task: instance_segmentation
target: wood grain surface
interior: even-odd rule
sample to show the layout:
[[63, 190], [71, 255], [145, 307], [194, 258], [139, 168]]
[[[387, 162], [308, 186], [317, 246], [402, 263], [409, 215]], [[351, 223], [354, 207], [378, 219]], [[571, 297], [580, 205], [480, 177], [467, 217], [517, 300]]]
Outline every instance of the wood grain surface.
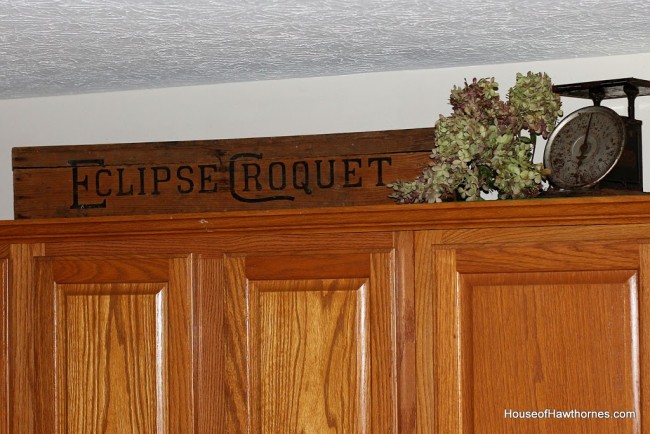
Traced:
[[130, 215], [264, 209], [289, 209], [311, 207], [331, 207], [390, 203], [388, 184], [398, 179], [414, 179], [428, 163], [430, 151], [433, 147], [433, 128], [308, 136], [100, 145], [13, 148], [14, 212], [16, 219], [37, 218]]
[[[462, 275], [460, 286], [461, 295], [460, 309], [463, 433], [517, 433], [524, 432], [549, 433], [639, 433], [641, 418], [617, 419], [612, 416], [615, 411], [633, 411], [639, 414], [638, 317], [632, 301], [637, 299], [637, 272], [627, 271], [486, 274]], [[590, 417], [546, 418], [516, 418], [506, 415], [507, 411], [543, 411], [547, 409], [554, 411], [588, 413]], [[610, 418], [596, 416], [608, 411]]]
[[[451, 433], [646, 433], [650, 376], [650, 296], [650, 201], [645, 195], [620, 198], [573, 198], [481, 203], [282, 211], [0, 222], [0, 362], [0, 433], [95, 432], [227, 433], [284, 432]], [[635, 418], [506, 418], [503, 411], [545, 411], [633, 411]]]
[[[397, 414], [394, 309], [390, 308], [394, 301], [393, 260], [391, 254], [373, 253], [362, 255], [330, 254], [284, 257], [284, 261], [300, 265], [292, 267], [274, 267], [279, 257], [247, 257], [233, 258], [227, 261], [227, 286], [233, 290], [228, 293], [226, 318], [227, 332], [226, 368], [229, 402], [227, 409], [234, 424], [229, 430], [236, 432], [397, 432]], [[332, 278], [337, 274], [345, 277]]]
[[59, 286], [63, 312], [59, 315], [57, 327], [60, 331], [58, 342], [58, 379], [63, 392], [58, 397], [61, 432], [119, 432], [129, 430], [139, 432], [166, 432], [166, 401], [163, 390], [168, 389], [166, 360], [168, 356], [163, 344], [164, 328], [167, 328], [167, 288], [158, 284], [119, 284], [109, 285], [68, 284]]
[[5, 434], [9, 433], [9, 417], [10, 413], [9, 400], [9, 303], [8, 266], [8, 259], [6, 254], [4, 257], [0, 257], [0, 434]]
[[[417, 329], [423, 333], [417, 336], [418, 384], [418, 432], [507, 433], [641, 432], [641, 396], [647, 382], [647, 370], [639, 368], [648, 359], [637, 350], [645, 345], [640, 338], [646, 327], [639, 319], [650, 313], [640, 294], [638, 268], [648, 249], [626, 244], [585, 242], [509, 246], [467, 245], [458, 248], [435, 245], [438, 234], [427, 231], [416, 238]], [[505, 411], [533, 412], [546, 410], [591, 412], [592, 417], [554, 418], [512, 418], [503, 416]], [[635, 417], [615, 419], [614, 411], [634, 412]], [[608, 412], [610, 418], [593, 416], [598, 412]], [[431, 337], [425, 330], [434, 330]]]
[[[578, 229], [582, 226], [598, 225], [618, 233], [617, 239], [628, 238], [639, 239], [650, 226], [650, 195], [635, 195], [631, 196], [490, 201], [467, 203], [447, 203], [424, 205], [384, 205], [294, 210], [284, 210], [163, 215], [128, 217], [105, 217], [57, 219], [42, 219], [0, 222], [0, 239], [15, 242], [66, 241], [73, 239], [80, 240], [104, 240], [119, 237], [131, 239], [144, 236], [197, 235], [215, 234], [241, 236], [259, 236], [265, 234], [316, 234], [337, 233], [341, 234], [382, 232], [402, 230], [463, 230], [486, 229], [485, 234], [496, 229], [518, 228], [526, 234], [525, 228], [539, 228], [540, 236], [557, 228]], [[634, 233], [625, 227], [617, 230], [621, 225], [638, 225], [639, 231]], [[565, 231], [561, 234], [567, 239], [572, 239], [571, 235]]]
[[[37, 368], [41, 360], [51, 355], [52, 345], [41, 346], [36, 344], [39, 338], [37, 323], [40, 319], [39, 315], [40, 305], [44, 303], [35, 290], [36, 282], [34, 257], [43, 255], [44, 246], [40, 244], [13, 244], [10, 249], [9, 278], [9, 298], [10, 308], [8, 313], [9, 331], [9, 342], [12, 348], [9, 357], [9, 433], [21, 433], [44, 432], [53, 428], [54, 424], [52, 418], [43, 423], [42, 418], [46, 414], [43, 410], [43, 405], [50, 409], [54, 401], [52, 390], [48, 388], [48, 379], [52, 379], [52, 369], [44, 373]], [[39, 393], [41, 389], [49, 392], [44, 405]], [[51, 305], [52, 300], [48, 299], [45, 303]]]
[[[37, 288], [39, 301], [36, 306], [35, 342], [40, 350], [35, 355], [38, 406], [35, 421], [38, 429], [48, 431], [55, 427], [57, 432], [192, 432], [194, 419], [192, 389], [193, 378], [190, 285], [190, 266], [185, 258], [160, 259], [134, 258], [128, 263], [121, 259], [101, 258], [69, 258], [59, 259], [44, 257], [36, 261]], [[158, 268], [150, 273], [151, 282], [143, 282], [143, 270], [152, 270]]]
[[316, 281], [271, 281], [255, 283], [252, 290], [258, 292], [257, 309], [251, 309], [251, 321], [255, 321], [252, 331], [254, 339], [251, 355], [259, 386], [251, 389], [257, 392], [252, 395], [254, 414], [252, 428], [254, 432], [368, 432], [369, 396], [369, 334], [367, 318], [367, 288], [364, 281], [346, 280], [320, 280]]

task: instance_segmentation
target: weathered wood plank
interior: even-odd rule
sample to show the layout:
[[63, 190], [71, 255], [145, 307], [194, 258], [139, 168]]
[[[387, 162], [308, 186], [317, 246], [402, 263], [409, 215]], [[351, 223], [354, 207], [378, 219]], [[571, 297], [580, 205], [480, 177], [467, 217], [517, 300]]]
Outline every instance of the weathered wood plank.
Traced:
[[181, 142], [13, 148], [14, 206], [15, 218], [39, 218], [145, 214], [340, 206], [390, 203], [388, 184], [397, 179], [413, 179], [429, 161], [428, 156], [433, 144], [433, 129], [421, 129], [324, 135]]

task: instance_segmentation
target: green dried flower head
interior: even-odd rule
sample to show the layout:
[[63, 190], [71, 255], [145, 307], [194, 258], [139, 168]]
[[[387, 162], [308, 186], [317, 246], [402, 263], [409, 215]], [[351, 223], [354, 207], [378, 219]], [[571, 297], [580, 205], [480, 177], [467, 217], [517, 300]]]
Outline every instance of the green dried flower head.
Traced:
[[[501, 100], [498, 93], [498, 85], [493, 78], [475, 80], [461, 88], [454, 86], [449, 99], [453, 111], [450, 116], [440, 116], [435, 127], [435, 146], [431, 154], [431, 163], [418, 178], [409, 182], [399, 180], [389, 185], [395, 192], [390, 196], [400, 203], [439, 202], [453, 200], [481, 200], [481, 192], [496, 191], [501, 199], [533, 197], [541, 192], [542, 166], [532, 163], [534, 137], [539, 134], [546, 138], [562, 114], [559, 95], [553, 93], [550, 78], [545, 74], [530, 72], [526, 75], [517, 74], [516, 84], [509, 90], [507, 103]], [[528, 129], [530, 137], [521, 136]]]
[[536, 73], [529, 72], [525, 75], [518, 73], [516, 77], [516, 83], [510, 90], [508, 96], [509, 103], [516, 115], [522, 118], [524, 122], [523, 129], [529, 130], [534, 133], [546, 139], [555, 125], [558, 117], [562, 116], [560, 96], [552, 91], [552, 82], [546, 73]]

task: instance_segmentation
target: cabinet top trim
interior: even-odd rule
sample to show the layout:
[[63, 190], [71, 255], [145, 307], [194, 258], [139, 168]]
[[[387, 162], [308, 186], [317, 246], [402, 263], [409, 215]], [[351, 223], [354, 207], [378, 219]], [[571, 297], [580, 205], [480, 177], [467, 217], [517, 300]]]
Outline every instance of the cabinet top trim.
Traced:
[[563, 198], [406, 205], [390, 205], [343, 207], [308, 209], [184, 214], [22, 220], [18, 221], [0, 221], [0, 239], [7, 241], [37, 241], [41, 240], [104, 237], [108, 235], [204, 234], [208, 233], [249, 234], [253, 233], [362, 232], [405, 230], [457, 229], [550, 226], [595, 225], [609, 225], [650, 223], [650, 195], [636, 195], [609, 197]]

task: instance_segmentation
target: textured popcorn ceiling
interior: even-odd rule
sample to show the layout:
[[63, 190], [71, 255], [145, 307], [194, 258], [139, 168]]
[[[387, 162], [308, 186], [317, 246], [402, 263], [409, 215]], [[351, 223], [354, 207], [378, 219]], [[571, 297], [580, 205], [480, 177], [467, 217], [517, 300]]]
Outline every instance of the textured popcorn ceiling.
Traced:
[[462, 0], [221, 0], [3, 0], [0, 5], [0, 99], [203, 84], [459, 66], [650, 52], [650, 0]]

